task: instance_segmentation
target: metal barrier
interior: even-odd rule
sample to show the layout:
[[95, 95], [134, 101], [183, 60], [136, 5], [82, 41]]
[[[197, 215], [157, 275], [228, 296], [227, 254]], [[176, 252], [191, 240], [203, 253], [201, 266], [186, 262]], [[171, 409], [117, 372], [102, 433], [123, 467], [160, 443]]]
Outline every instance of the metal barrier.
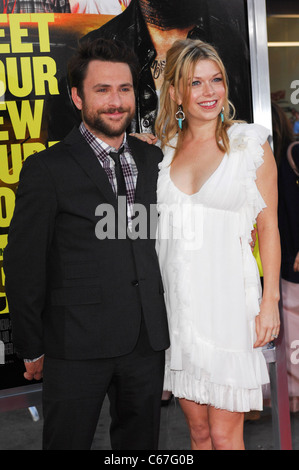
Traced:
[[36, 385], [31, 385], [13, 388], [0, 391], [0, 412], [11, 411], [19, 409], [26, 408], [34, 407], [42, 403], [42, 384], [34, 384]]

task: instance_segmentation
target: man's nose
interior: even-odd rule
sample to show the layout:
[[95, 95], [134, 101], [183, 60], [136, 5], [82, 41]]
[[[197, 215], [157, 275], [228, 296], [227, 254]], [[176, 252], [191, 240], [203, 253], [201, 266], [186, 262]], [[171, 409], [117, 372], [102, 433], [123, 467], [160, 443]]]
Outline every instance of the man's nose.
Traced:
[[112, 105], [117, 106], [121, 105], [122, 102], [121, 95], [119, 92], [120, 91], [112, 91], [109, 96], [109, 104]]

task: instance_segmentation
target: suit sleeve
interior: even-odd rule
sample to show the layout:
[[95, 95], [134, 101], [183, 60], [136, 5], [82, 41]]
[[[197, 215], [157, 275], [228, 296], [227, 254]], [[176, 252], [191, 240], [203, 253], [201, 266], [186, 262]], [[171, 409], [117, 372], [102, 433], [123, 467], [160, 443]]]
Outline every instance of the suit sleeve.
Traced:
[[16, 195], [16, 200], [14, 214], [9, 228], [8, 243], [4, 253], [4, 266], [6, 291], [12, 323], [13, 342], [17, 355], [29, 359], [35, 358], [43, 354], [43, 336], [42, 317], [45, 305], [47, 280], [47, 262], [49, 250], [52, 241], [57, 204], [57, 199], [54, 184], [49, 172], [39, 156], [35, 155], [28, 158], [24, 164], [21, 172], [19, 185]]

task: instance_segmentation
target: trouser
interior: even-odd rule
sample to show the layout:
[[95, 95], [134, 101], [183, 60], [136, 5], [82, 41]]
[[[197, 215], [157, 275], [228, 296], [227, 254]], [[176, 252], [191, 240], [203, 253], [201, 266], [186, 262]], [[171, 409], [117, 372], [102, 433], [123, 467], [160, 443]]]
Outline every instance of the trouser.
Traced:
[[116, 358], [77, 361], [61, 360], [45, 357], [43, 389], [43, 411], [44, 417], [43, 450], [87, 450], [91, 447], [104, 399], [107, 393], [110, 401], [111, 426], [110, 430], [111, 446], [113, 450], [139, 450], [143, 449], [154, 450], [158, 448], [161, 397], [163, 387], [164, 365], [164, 351], [153, 351], [149, 343], [143, 326], [137, 345], [132, 353]]

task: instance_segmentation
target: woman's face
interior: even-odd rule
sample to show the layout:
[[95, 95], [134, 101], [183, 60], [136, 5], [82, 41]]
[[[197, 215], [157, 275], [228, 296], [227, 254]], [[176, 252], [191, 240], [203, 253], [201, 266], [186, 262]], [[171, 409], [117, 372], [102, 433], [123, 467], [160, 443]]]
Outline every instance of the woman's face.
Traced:
[[[184, 111], [190, 124], [195, 121], [207, 121], [216, 120], [221, 111], [225, 101], [226, 93], [223, 76], [217, 63], [212, 60], [207, 59], [203, 59], [198, 61], [195, 67], [193, 77], [189, 78], [188, 84], [191, 88], [189, 101], [187, 107]], [[182, 100], [183, 85], [181, 81], [180, 98]]]

